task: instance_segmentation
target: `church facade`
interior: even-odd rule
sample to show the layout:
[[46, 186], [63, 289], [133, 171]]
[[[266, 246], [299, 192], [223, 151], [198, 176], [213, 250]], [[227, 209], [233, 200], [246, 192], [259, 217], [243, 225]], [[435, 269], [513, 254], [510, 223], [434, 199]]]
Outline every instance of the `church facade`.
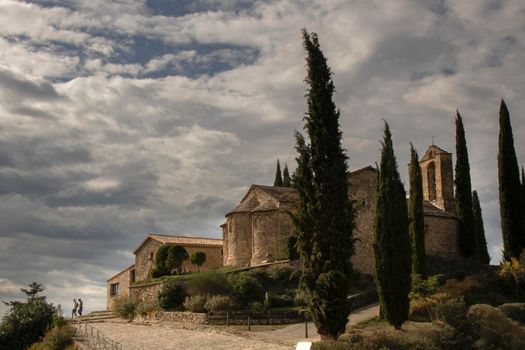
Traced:
[[[285, 243], [293, 233], [294, 229], [288, 213], [294, 210], [297, 197], [294, 188], [252, 185], [239, 204], [227, 214], [225, 223], [221, 226], [223, 234], [223, 265], [228, 266], [254, 266], [270, 261], [279, 259]], [[453, 179], [452, 154], [432, 144], [419, 162], [422, 172], [425, 220], [425, 242], [427, 255], [445, 258], [459, 258], [458, 237], [458, 220], [455, 210]], [[353, 267], [363, 274], [372, 274], [374, 257], [372, 244], [376, 197], [377, 170], [370, 166], [348, 173], [348, 194], [355, 211], [355, 228], [352, 236], [356, 239], [352, 259]]]

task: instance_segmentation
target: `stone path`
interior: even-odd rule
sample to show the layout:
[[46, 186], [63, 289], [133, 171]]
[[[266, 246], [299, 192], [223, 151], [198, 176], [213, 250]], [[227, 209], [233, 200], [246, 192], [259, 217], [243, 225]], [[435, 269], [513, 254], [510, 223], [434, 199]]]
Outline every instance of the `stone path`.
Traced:
[[[155, 323], [148, 325], [129, 323], [121, 323], [105, 322], [92, 325], [105, 335], [115, 341], [120, 342], [125, 350], [173, 350], [177, 349], [192, 350], [210, 349], [221, 350], [241, 349], [246, 350], [290, 350], [295, 349], [295, 344], [299, 341], [319, 341], [320, 339], [314, 324], [310, 321], [308, 325], [309, 337], [305, 340], [305, 323], [295, 324], [271, 331], [254, 332], [240, 331], [237, 335], [219, 331], [208, 326], [187, 325], [195, 329], [188, 329], [184, 324], [169, 322]], [[349, 324], [354, 324], [375, 317], [380, 307], [374, 304], [355, 311], [351, 314]]]

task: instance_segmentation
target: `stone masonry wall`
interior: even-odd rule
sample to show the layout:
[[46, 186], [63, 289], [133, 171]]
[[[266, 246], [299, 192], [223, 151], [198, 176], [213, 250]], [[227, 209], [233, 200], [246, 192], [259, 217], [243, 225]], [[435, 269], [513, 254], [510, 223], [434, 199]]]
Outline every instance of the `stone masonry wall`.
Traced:
[[243, 212], [236, 212], [229, 215], [227, 222], [229, 227], [228, 236], [228, 248], [227, 265], [234, 266], [250, 266], [252, 246], [251, 224], [251, 218], [249, 213]]
[[354, 173], [348, 177], [349, 189], [349, 198], [352, 200], [355, 213], [355, 229], [353, 233], [353, 238], [356, 239], [354, 246], [354, 254], [352, 257], [353, 268], [364, 274], [373, 274], [374, 259], [373, 246], [372, 247], [373, 239], [374, 219], [376, 203], [376, 189], [377, 174], [373, 169], [369, 169]]
[[[107, 281], [107, 310], [111, 309], [113, 304], [116, 299], [121, 298], [127, 298], [129, 295], [130, 280], [131, 276], [130, 277], [130, 272], [133, 268], [129, 268], [124, 270], [120, 273]], [[119, 295], [111, 295], [110, 290], [111, 292], [111, 285], [118, 283], [119, 285]]]
[[191, 255], [196, 252], [202, 252], [206, 254], [206, 259], [204, 263], [200, 268], [201, 272], [207, 270], [211, 268], [215, 268], [222, 267], [223, 265], [222, 247], [209, 247], [201, 246], [203, 247], [195, 246], [184, 246], [190, 258], [183, 263], [183, 272], [198, 272], [198, 267], [191, 263]]
[[253, 239], [251, 265], [256, 265], [268, 260], [268, 255], [270, 255], [271, 260], [275, 260], [279, 254], [280, 245], [285, 244], [285, 240], [293, 234], [293, 228], [288, 213], [277, 210], [272, 210], [270, 211], [256, 212], [252, 214]]
[[146, 279], [149, 275], [150, 271], [154, 264], [155, 255], [158, 248], [163, 244], [153, 239], [148, 239], [142, 247], [136, 252], [135, 257], [136, 281], [140, 281]]
[[438, 256], [445, 258], [456, 258], [460, 257], [458, 245], [458, 223], [457, 218], [453, 217], [425, 215], [424, 221], [425, 223], [425, 246], [427, 255]]
[[157, 297], [162, 288], [163, 284], [162, 282], [158, 282], [140, 286], [130, 286], [130, 292], [129, 296], [140, 301], [145, 301], [151, 304], [156, 305], [158, 300]]

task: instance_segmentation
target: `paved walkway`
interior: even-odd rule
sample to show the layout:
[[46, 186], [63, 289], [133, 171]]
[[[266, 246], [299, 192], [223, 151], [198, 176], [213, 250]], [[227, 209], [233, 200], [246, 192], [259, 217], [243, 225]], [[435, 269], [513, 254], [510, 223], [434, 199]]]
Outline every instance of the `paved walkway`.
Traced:
[[[272, 331], [254, 332], [243, 331], [233, 334], [219, 331], [208, 326], [178, 324], [170, 322], [155, 323], [148, 325], [129, 323], [121, 323], [105, 322], [92, 325], [106, 336], [122, 344], [124, 349], [129, 350], [173, 350], [177, 349], [194, 350], [208, 349], [221, 350], [241, 349], [246, 350], [290, 350], [295, 349], [295, 344], [300, 341], [319, 341], [320, 339], [314, 324], [309, 321], [308, 326], [309, 337], [305, 340], [305, 323], [291, 325]], [[350, 315], [349, 324], [354, 324], [374, 317], [378, 314], [379, 307], [375, 304], [355, 311]], [[192, 329], [185, 328], [192, 327]]]

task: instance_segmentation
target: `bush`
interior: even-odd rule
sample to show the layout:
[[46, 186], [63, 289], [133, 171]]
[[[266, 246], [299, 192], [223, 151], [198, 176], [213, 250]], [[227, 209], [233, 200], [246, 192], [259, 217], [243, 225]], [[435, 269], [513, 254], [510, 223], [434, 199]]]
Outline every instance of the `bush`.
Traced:
[[268, 298], [266, 302], [268, 308], [290, 307], [294, 305], [294, 299], [290, 296], [286, 294], [283, 294], [277, 295], [269, 293]]
[[169, 282], [164, 284], [161, 290], [158, 295], [158, 302], [160, 307], [164, 310], [180, 310], [183, 308], [183, 304], [185, 300], [186, 294], [186, 290], [185, 286], [179, 283], [175, 282]]
[[123, 318], [132, 319], [136, 314], [136, 310], [139, 303], [136, 299], [130, 298], [119, 298], [114, 301], [112, 308], [113, 313]]
[[46, 350], [63, 350], [69, 345], [73, 344], [73, 338], [76, 333], [76, 329], [71, 326], [65, 326], [63, 327], [57, 328], [50, 331], [46, 334], [42, 342]]
[[248, 305], [248, 309], [252, 312], [257, 313], [262, 313], [266, 311], [267, 309], [264, 303], [262, 302], [256, 301], [254, 302], [253, 302]]
[[191, 295], [222, 295], [229, 294], [229, 290], [227, 280], [225, 274], [218, 271], [213, 270], [209, 270], [198, 274], [196, 274], [194, 278], [190, 279], [187, 286], [188, 293]]
[[246, 273], [232, 274], [228, 276], [228, 280], [234, 299], [242, 306], [246, 306], [252, 302], [258, 301], [262, 302], [265, 293], [260, 282], [257, 277], [260, 272], [253, 269], [250, 273]]
[[312, 349], [315, 350], [440, 350], [439, 346], [435, 344], [434, 339], [425, 335], [400, 332], [394, 333], [379, 333], [364, 337], [354, 337], [354, 339], [334, 341], [324, 341], [317, 343], [313, 343]]
[[281, 282], [285, 282], [285, 283], [289, 282], [295, 270], [295, 269], [289, 266], [283, 265], [275, 265], [268, 268], [267, 273], [268, 277], [275, 281]]
[[196, 295], [192, 296], [186, 297], [184, 304], [184, 308], [187, 310], [194, 312], [205, 312], [206, 310], [205, 305], [207, 300], [206, 296], [202, 295]]
[[432, 276], [426, 279], [422, 279], [420, 275], [415, 275], [412, 279], [412, 285], [410, 295], [410, 299], [425, 298], [431, 294], [436, 293], [440, 285], [438, 276]]
[[525, 349], [525, 328], [520, 326], [515, 322], [505, 316], [504, 312], [489, 305], [480, 304], [472, 306], [468, 312], [468, 318], [472, 325], [474, 332], [478, 338], [474, 345], [478, 349]]
[[498, 307], [505, 315], [511, 319], [520, 323], [525, 326], [525, 303], [511, 303], [509, 304], [504, 304]]
[[137, 315], [142, 316], [146, 316], [156, 311], [157, 310], [157, 306], [155, 304], [147, 302], [148, 301], [141, 301], [136, 307], [135, 311]]
[[444, 301], [436, 306], [436, 318], [440, 321], [452, 327], [457, 330], [463, 330], [467, 323], [467, 316], [468, 308], [463, 298], [459, 297], [460, 298], [456, 298]]
[[205, 304], [205, 308], [206, 310], [211, 312], [232, 310], [234, 308], [234, 304], [230, 298], [231, 297], [218, 295], [216, 296], [212, 296], [208, 297], [206, 302]]

